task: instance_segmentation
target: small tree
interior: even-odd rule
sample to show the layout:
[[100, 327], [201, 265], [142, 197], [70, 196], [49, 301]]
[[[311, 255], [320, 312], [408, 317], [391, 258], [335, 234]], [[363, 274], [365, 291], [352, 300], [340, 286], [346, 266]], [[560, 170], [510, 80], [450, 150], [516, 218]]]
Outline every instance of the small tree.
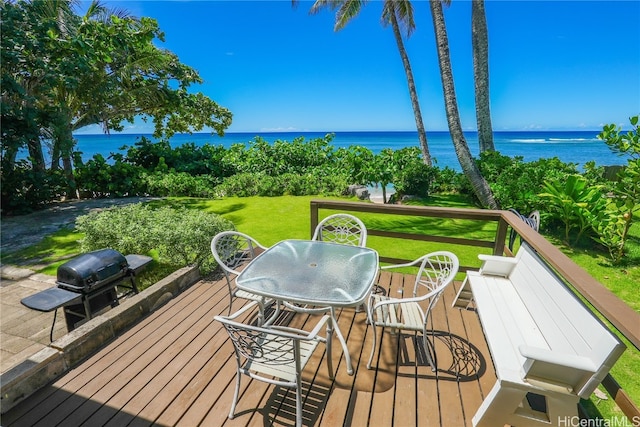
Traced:
[[370, 165], [370, 175], [371, 183], [380, 184], [382, 189], [383, 201], [386, 204], [388, 200], [386, 191], [389, 184], [393, 182], [394, 175], [397, 169], [393, 150], [389, 148], [384, 148], [380, 153], [375, 155], [373, 161]]
[[620, 262], [624, 255], [624, 247], [633, 219], [633, 211], [640, 201], [640, 147], [639, 116], [634, 116], [629, 119], [633, 129], [623, 134], [621, 128], [612, 124], [604, 126], [598, 138], [604, 141], [612, 151], [629, 156], [626, 167], [618, 173], [618, 180], [613, 189], [613, 198], [605, 210], [594, 224], [594, 228], [598, 235], [597, 240], [608, 249], [614, 263]]

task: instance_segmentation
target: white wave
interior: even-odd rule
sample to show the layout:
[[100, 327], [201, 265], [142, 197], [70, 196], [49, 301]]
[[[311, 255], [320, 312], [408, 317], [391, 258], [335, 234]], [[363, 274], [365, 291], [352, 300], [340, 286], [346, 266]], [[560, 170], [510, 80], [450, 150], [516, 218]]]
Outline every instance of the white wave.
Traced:
[[558, 142], [583, 142], [598, 141], [598, 139], [596, 138], [549, 138], [549, 141]]

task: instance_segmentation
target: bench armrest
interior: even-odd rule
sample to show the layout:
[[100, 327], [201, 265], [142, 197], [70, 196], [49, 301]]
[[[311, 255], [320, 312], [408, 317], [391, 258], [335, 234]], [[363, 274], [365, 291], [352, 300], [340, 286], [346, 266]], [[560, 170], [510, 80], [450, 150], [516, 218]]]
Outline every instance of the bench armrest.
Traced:
[[597, 368], [589, 358], [570, 354], [562, 353], [540, 348], [524, 345], [520, 345], [518, 349], [521, 355], [527, 359], [523, 367], [523, 378], [540, 387], [552, 389], [564, 388], [567, 392], [575, 394], [584, 382], [596, 372]]
[[480, 254], [478, 257], [482, 262], [480, 273], [484, 275], [491, 275], [495, 276], [508, 277], [519, 260], [513, 257], [505, 257], [501, 256]]

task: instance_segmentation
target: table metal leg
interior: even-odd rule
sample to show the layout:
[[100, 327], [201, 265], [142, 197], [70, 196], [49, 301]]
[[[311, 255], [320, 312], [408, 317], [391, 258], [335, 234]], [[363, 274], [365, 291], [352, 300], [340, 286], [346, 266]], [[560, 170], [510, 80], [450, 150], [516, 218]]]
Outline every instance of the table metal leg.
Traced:
[[335, 310], [332, 306], [330, 310], [331, 312], [331, 324], [335, 324], [335, 328], [336, 335], [342, 346], [346, 364], [347, 366], [347, 373], [352, 376], [354, 372], [349, 351], [345, 340], [342, 334], [340, 329], [337, 324], [337, 320], [335, 314]]

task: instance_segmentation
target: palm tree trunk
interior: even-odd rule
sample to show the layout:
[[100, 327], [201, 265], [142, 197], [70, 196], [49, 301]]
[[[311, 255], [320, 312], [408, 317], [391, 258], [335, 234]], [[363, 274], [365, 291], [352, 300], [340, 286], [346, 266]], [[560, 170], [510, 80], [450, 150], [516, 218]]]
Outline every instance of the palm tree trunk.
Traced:
[[464, 174], [469, 180], [476, 196], [484, 207], [496, 209], [498, 205], [488, 184], [482, 175], [471, 154], [463, 133], [458, 109], [448, 43], [448, 39], [441, 1], [437, 0], [431, 0], [430, 5], [434, 27], [444, 97], [447, 120], [455, 151]]
[[488, 34], [484, 4], [484, 0], [472, 0], [472, 40], [474, 72], [476, 113], [479, 147], [480, 152], [495, 150], [490, 112], [489, 79], [488, 50]]
[[63, 169], [67, 183], [67, 192], [66, 197], [69, 199], [78, 199], [77, 186], [73, 172], [72, 157], [72, 153], [75, 143], [72, 132], [70, 115], [67, 108], [61, 110], [55, 120], [53, 127], [53, 135], [54, 147], [57, 147], [57, 151], [62, 162]]
[[42, 148], [42, 144], [39, 138], [37, 137], [31, 137], [27, 142], [28, 149], [30, 158], [31, 158], [33, 170], [42, 172], [46, 170], [46, 166], [44, 158], [44, 154]]
[[401, 58], [404, 66], [412, 105], [421, 149], [424, 163], [429, 166], [432, 166], [432, 161], [429, 150], [425, 128], [423, 123], [421, 111], [418, 99], [417, 92], [410, 63], [406, 50], [404, 46], [395, 11], [395, 8], [393, 12], [390, 16], [393, 31]]

